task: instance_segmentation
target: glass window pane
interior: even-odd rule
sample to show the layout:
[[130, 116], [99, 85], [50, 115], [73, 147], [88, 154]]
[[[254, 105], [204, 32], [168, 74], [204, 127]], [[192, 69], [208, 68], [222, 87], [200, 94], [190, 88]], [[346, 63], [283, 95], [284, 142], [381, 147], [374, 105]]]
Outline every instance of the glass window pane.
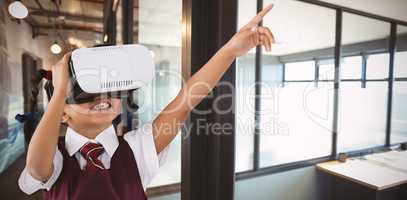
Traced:
[[238, 172], [245, 171], [253, 169], [254, 135], [254, 118], [255, 84], [255, 69], [254, 54], [248, 54], [237, 59], [236, 68], [236, 130], [236, 150], [235, 154], [236, 156], [235, 171]]
[[340, 116], [338, 136], [338, 151], [343, 152], [384, 145], [385, 141], [386, 116], [387, 108], [387, 95], [388, 87], [387, 82], [367, 82], [367, 88], [361, 88], [360, 82], [342, 82], [340, 92]]
[[407, 51], [403, 51], [401, 52], [397, 52], [395, 56], [394, 74], [394, 77], [397, 78], [407, 78]]
[[362, 61], [362, 57], [360, 56], [355, 56], [351, 57], [345, 57], [342, 62], [340, 72], [341, 70], [341, 79], [361, 79]]
[[263, 89], [263, 96], [268, 96], [262, 100], [262, 115], [260, 127], [261, 128], [260, 145], [260, 164], [262, 167], [304, 160], [326, 156], [330, 154], [331, 150], [331, 142], [332, 136], [331, 132], [332, 122], [332, 109], [333, 107], [332, 94], [333, 83], [321, 83], [317, 89], [313, 83], [288, 83], [282, 88], [267, 90]]
[[[182, 25], [181, 27], [182, 0], [168, 1], [163, 1], [158, 4], [155, 2], [147, 0], [139, 0], [139, 6], [136, 12], [139, 26], [135, 36], [139, 43], [144, 45], [154, 54], [155, 70], [156, 73], [153, 82], [137, 91], [135, 99], [140, 108], [137, 112], [139, 123], [143, 124], [152, 122], [165, 107], [178, 93], [181, 87], [182, 80], [181, 63], [181, 36]], [[179, 133], [169, 146], [168, 156], [165, 163], [161, 168], [159, 173], [148, 186], [153, 187], [181, 182], [181, 134]], [[174, 20], [161, 20], [165, 18]], [[165, 28], [166, 34], [162, 34]]]
[[[351, 82], [341, 82], [340, 86], [338, 134], [338, 152], [344, 152], [357, 150], [384, 145], [386, 134], [385, 132], [386, 124], [388, 85], [387, 81], [375, 82], [367, 82], [366, 88], [362, 88], [360, 80]], [[343, 15], [343, 38], [342, 55], [345, 57], [341, 63], [345, 72], [343, 79], [346, 77], [346, 69], [349, 64], [347, 56], [359, 55], [353, 58], [351, 66], [358, 65], [357, 70], [352, 67], [353, 70], [351, 74], [355, 78], [361, 78], [362, 62], [360, 55], [364, 54], [368, 55], [366, 70], [366, 79], [382, 79], [388, 77], [388, 63], [386, 66], [386, 55], [388, 47], [388, 39], [390, 31], [390, 24], [385, 22], [366, 17], [345, 12]]]
[[366, 78], [369, 79], [383, 79], [388, 77], [389, 65], [389, 54], [387, 53], [385, 54], [379, 54], [369, 55], [367, 62], [367, 71]]
[[407, 79], [407, 26], [398, 26], [397, 51], [395, 56], [394, 75], [396, 79], [393, 85], [393, 91], [392, 114], [391, 137], [391, 143], [394, 144], [398, 143], [407, 142]]
[[354, 54], [364, 51], [370, 51], [377, 52], [378, 49], [375, 50], [367, 48], [366, 42], [376, 41], [381, 50], [387, 49], [388, 45], [388, 41], [383, 39], [387, 39], [389, 35], [390, 31], [390, 25], [389, 23], [370, 18], [365, 17], [358, 15], [347, 13], [345, 12], [343, 15], [342, 44], [345, 45], [354, 45], [355, 49], [349, 48], [349, 50], [343, 49], [343, 56], [345, 56], [352, 52], [349, 51], [352, 50]]
[[404, 142], [407, 142], [407, 87], [407, 81], [396, 81], [393, 85], [393, 92], [392, 117], [392, 121], [391, 142], [392, 144]]
[[[333, 49], [335, 42], [335, 12], [331, 9], [313, 5], [312, 4], [289, 0], [264, 0], [263, 5], [268, 5], [272, 3], [275, 5], [271, 13], [263, 18], [263, 24], [272, 28], [273, 33], [276, 37], [277, 43], [273, 45], [273, 51], [269, 54], [283, 57], [281, 61], [287, 64], [288, 56], [293, 59], [301, 57], [298, 53], [302, 53], [306, 52], [310, 53], [314, 50], [324, 50], [324, 51], [314, 55], [309, 53], [307, 58], [300, 61], [313, 60], [313, 58], [322, 58], [333, 57]], [[300, 12], [289, 12], [291, 11], [302, 11]], [[256, 2], [252, 1], [254, 5]]]
[[396, 78], [407, 78], [407, 26], [398, 26], [397, 29], [398, 34], [397, 41], [397, 51], [395, 57], [394, 76]]
[[[272, 4], [277, 5], [273, 9], [273, 15], [264, 16], [263, 24], [272, 28], [277, 41], [271, 53], [263, 51], [262, 60], [262, 80], [260, 124], [260, 167], [283, 164], [311, 159], [326, 156], [331, 153], [332, 127], [332, 83], [320, 82], [316, 88], [314, 84], [316, 61], [322, 66], [319, 74], [329, 71], [330, 66], [333, 62], [324, 61], [329, 58], [333, 58], [335, 39], [335, 10], [297, 1], [277, 0], [265, 0], [264, 5]], [[285, 67], [285, 80], [294, 82], [286, 82], [282, 85], [283, 63]], [[287, 10], [300, 10], [303, 12], [287, 12]], [[334, 77], [328, 74], [325, 79]], [[285, 23], [280, 23], [283, 18]]]
[[315, 62], [313, 61], [308, 61], [306, 62], [301, 62], [289, 63], [285, 64], [285, 80], [289, 81], [290, 80], [314, 80], [315, 72]]
[[333, 60], [329, 60], [331, 61], [320, 61], [319, 68], [319, 80], [334, 80], [334, 67]]
[[[236, 130], [235, 167], [235, 172], [247, 171], [253, 169], [254, 136], [254, 120], [255, 82], [255, 48], [247, 54], [238, 58], [236, 62], [236, 113], [235, 118], [236, 122], [235, 132]], [[256, 13], [256, 3], [250, 0], [238, 0], [238, 28], [240, 28], [246, 24]]]
[[[346, 58], [348, 56], [367, 54], [368, 56], [366, 74], [366, 79], [383, 79], [388, 77], [389, 62], [388, 55], [388, 41], [390, 30], [390, 25], [389, 23], [345, 12], [343, 15], [342, 45], [342, 54], [345, 58], [342, 64], [341, 71], [342, 79], [351, 78], [355, 78], [360, 79], [361, 77], [362, 66], [361, 61], [361, 56], [354, 57], [350, 64], [348, 63], [350, 58]], [[356, 69], [352, 66], [357, 64]], [[345, 67], [349, 64], [349, 68]]]
[[407, 16], [403, 14], [405, 13], [405, 9], [407, 6], [407, 2], [404, 0], [392, 0], [388, 1], [378, 0], [322, 0], [322, 1], [342, 6], [352, 8], [356, 10], [362, 11], [375, 14], [377, 15], [384, 16], [391, 18], [407, 21]]

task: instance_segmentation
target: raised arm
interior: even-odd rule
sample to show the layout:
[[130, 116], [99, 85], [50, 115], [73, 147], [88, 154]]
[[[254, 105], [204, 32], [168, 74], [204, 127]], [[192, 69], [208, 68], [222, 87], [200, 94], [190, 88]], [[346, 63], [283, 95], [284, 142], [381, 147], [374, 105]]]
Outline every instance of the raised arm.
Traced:
[[70, 54], [66, 54], [61, 61], [54, 66], [52, 70], [53, 76], [54, 93], [41, 120], [38, 125], [33, 135], [29, 144], [26, 161], [26, 168], [33, 178], [45, 182], [49, 179], [53, 171], [53, 161], [56, 150], [63, 111], [65, 103], [66, 93], [68, 82], [68, 68], [67, 66]]
[[167, 106], [153, 122], [153, 131], [155, 144], [157, 153], [161, 152], [174, 138], [181, 128], [191, 110], [204, 99], [207, 95], [217, 84], [236, 57], [241, 56], [257, 45], [264, 45], [267, 51], [271, 51], [271, 46], [274, 41], [273, 33], [266, 27], [259, 27], [258, 24], [268, 12], [272, 9], [272, 5], [270, 5], [265, 8], [247, 24], [241, 29], [197, 72], [183, 85], [181, 90], [174, 100]]

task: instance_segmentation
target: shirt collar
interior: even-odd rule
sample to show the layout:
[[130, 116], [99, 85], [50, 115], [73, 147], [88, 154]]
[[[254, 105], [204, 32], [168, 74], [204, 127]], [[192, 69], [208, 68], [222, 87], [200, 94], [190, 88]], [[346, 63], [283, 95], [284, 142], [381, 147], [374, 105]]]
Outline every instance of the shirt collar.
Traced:
[[74, 130], [68, 127], [67, 130], [65, 138], [65, 147], [67, 150], [70, 156], [74, 155], [82, 146], [89, 142], [93, 142], [100, 143], [110, 157], [111, 158], [116, 150], [119, 144], [117, 136], [115, 130], [113, 126], [110, 126], [97, 135], [98, 136], [94, 139], [89, 139], [86, 137], [80, 134]]

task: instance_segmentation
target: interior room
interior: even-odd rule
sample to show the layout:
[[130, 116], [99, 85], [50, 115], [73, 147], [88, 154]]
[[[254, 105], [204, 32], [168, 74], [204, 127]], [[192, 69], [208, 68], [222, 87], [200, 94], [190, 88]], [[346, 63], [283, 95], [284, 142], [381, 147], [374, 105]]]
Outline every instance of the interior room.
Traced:
[[[151, 81], [121, 97], [121, 110], [113, 125], [117, 138], [124, 138], [127, 133], [140, 131], [144, 124], [153, 124], [183, 92], [191, 78], [200, 72], [240, 33], [247, 27], [256, 15], [269, 5], [274, 6], [251, 31], [260, 31], [260, 27], [268, 27], [272, 33], [273, 42], [269, 51], [260, 43], [243, 54], [234, 58], [213, 89], [209, 88], [208, 95], [191, 97], [202, 99], [196, 107], [192, 108], [171, 141], [160, 154], [157, 149], [159, 169], [145, 185], [142, 173], [139, 177], [145, 197], [152, 200], [244, 200], [248, 199], [269, 200], [341, 200], [345, 199], [370, 200], [407, 200], [407, 1], [403, 0], [222, 0], [166, 0], [0, 0], [0, 199], [52, 199], [45, 187], [28, 194], [22, 190], [21, 175], [28, 165], [30, 141], [37, 138], [39, 124], [53, 106], [46, 84], [55, 81], [47, 78], [47, 73], [55, 77], [56, 69], [66, 53], [72, 52], [68, 66], [73, 69], [73, 55], [81, 49], [108, 49], [116, 46], [137, 44], [146, 49], [153, 63], [153, 73]], [[65, 139], [70, 127], [58, 120], [59, 139]], [[135, 66], [136, 72], [146, 70]], [[61, 175], [67, 172], [64, 164]], [[76, 199], [70, 195], [63, 199]], [[57, 184], [65, 177], [60, 175]]]

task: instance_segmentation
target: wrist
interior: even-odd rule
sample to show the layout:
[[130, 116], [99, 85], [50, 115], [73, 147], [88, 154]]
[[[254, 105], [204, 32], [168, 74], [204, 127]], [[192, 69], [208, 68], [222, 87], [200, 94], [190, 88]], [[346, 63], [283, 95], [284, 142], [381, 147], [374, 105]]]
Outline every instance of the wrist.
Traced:
[[62, 90], [61, 89], [57, 90], [54, 90], [52, 97], [53, 98], [60, 100], [61, 100], [65, 101], [66, 97], [66, 90]]

